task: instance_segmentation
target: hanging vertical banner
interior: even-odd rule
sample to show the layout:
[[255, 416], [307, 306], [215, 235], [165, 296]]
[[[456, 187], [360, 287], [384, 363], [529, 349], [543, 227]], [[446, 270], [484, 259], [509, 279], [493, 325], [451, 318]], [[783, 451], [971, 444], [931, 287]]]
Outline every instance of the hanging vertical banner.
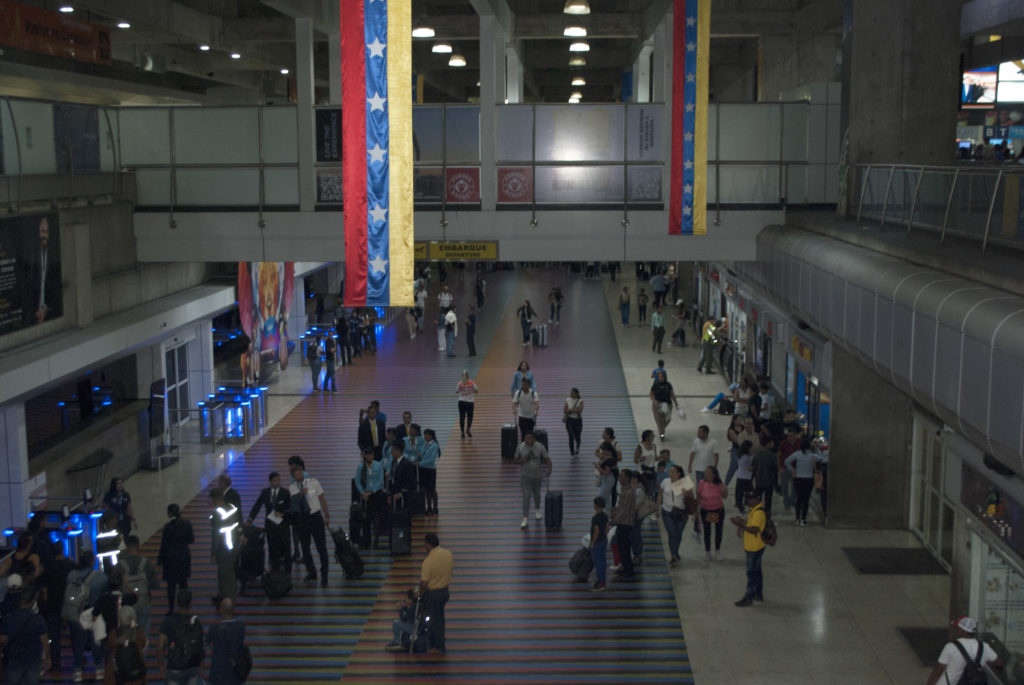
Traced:
[[708, 57], [710, 33], [711, 0], [674, 0], [673, 29], [672, 134], [670, 205], [670, 220], [669, 233], [673, 235], [706, 235], [706, 196], [708, 84]]
[[346, 269], [344, 306], [411, 306], [413, 302], [413, 228], [412, 103], [407, 91], [411, 68], [411, 9], [409, 0], [340, 0], [341, 29], [343, 200]]
[[251, 341], [241, 361], [243, 377], [247, 384], [254, 385], [260, 377], [260, 367], [263, 362], [278, 362], [281, 370], [288, 368], [289, 338], [287, 327], [288, 313], [294, 286], [294, 264], [290, 262], [239, 262], [238, 269], [237, 299], [242, 328]]

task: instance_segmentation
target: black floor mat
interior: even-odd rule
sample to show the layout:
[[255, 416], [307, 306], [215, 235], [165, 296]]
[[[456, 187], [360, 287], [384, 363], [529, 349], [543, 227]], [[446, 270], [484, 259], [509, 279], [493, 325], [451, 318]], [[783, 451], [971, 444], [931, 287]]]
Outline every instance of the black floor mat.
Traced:
[[843, 547], [843, 551], [852, 565], [862, 574], [936, 575], [943, 575], [948, 573], [929, 552], [922, 548], [860, 547]]
[[944, 645], [949, 641], [949, 631], [945, 628], [919, 627], [896, 627], [907, 641], [915, 653], [922, 666], [929, 667], [934, 666]]

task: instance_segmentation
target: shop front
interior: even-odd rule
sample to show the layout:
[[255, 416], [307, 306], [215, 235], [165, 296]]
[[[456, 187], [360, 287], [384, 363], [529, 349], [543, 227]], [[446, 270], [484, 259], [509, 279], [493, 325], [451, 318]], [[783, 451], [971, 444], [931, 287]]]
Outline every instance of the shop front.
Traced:
[[802, 422], [806, 421], [806, 427], [809, 435], [829, 439], [830, 409], [831, 402], [829, 394], [831, 383], [831, 343], [809, 330], [789, 325], [789, 336], [787, 342], [784, 393], [787, 404], [795, 410]]

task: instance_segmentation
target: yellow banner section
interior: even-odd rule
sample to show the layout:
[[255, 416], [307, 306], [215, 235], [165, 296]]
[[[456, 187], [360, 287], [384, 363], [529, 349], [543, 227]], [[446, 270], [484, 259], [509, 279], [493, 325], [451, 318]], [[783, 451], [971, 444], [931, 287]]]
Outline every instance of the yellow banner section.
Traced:
[[414, 246], [415, 260], [456, 261], [496, 261], [498, 257], [498, 241], [468, 242], [429, 242], [417, 241]]
[[417, 241], [414, 244], [414, 259], [418, 261], [428, 259], [428, 250], [429, 242]]

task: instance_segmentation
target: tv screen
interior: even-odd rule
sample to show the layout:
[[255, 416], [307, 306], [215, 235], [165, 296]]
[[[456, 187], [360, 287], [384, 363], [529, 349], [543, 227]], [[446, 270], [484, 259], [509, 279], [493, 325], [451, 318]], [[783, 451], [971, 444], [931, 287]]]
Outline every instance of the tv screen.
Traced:
[[988, 67], [988, 68], [972, 70], [963, 73], [960, 98], [961, 107], [967, 109], [980, 109], [993, 107], [996, 101], [998, 74], [996, 67]]

